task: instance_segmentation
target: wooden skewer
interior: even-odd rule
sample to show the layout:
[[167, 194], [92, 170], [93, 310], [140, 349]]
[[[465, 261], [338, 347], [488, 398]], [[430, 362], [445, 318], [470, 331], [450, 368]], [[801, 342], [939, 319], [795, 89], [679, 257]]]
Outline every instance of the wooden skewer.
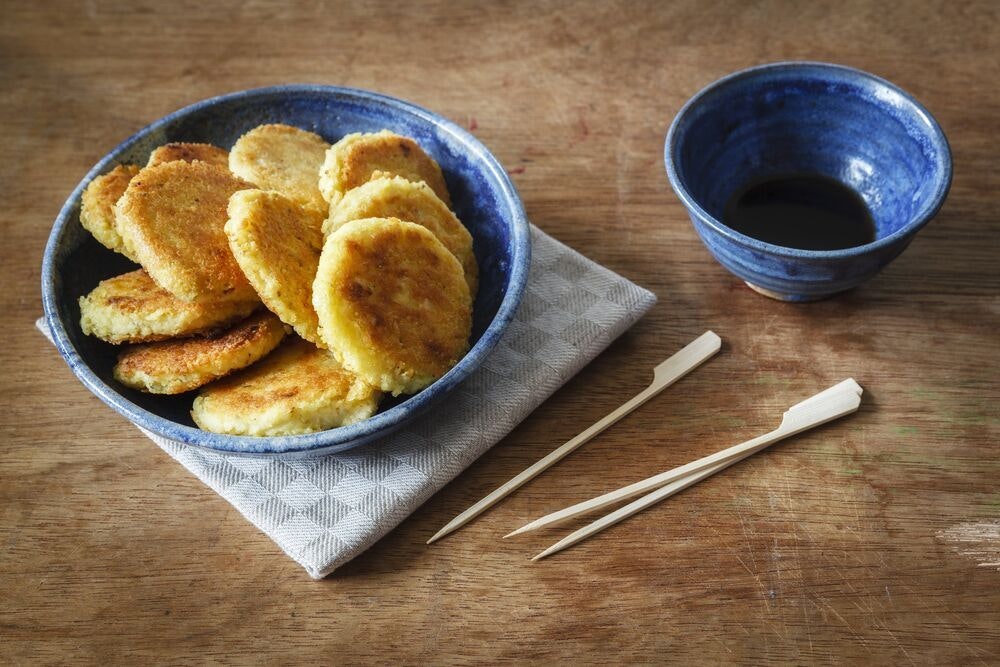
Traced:
[[[797, 405], [785, 412], [780, 426], [774, 431], [677, 469], [688, 468], [683, 477], [630, 503], [574, 532], [534, 557], [532, 561], [546, 557], [575, 544], [690, 486], [777, 441], [854, 412], [860, 407], [861, 396], [852, 389], [841, 389], [831, 393], [827, 392]], [[740, 447], [738, 454], [730, 453]]]
[[677, 353], [655, 367], [653, 382], [645, 389], [615, 410], [501, 486], [456, 517], [428, 540], [429, 544], [457, 530], [508, 495], [556, 463], [699, 366], [718, 352], [721, 347], [721, 339], [713, 331], [707, 331]]
[[[791, 432], [785, 429], [786, 420], [784, 419], [778, 429], [742, 444], [737, 445], [622, 488], [551, 513], [529, 523], [504, 536], [504, 539], [567, 521], [607, 507], [629, 498], [640, 495], [708, 468], [713, 470], [712, 474], [774, 443], [799, 431]], [[863, 389], [852, 379], [848, 379], [791, 407], [784, 416], [835, 395], [845, 392], [852, 392], [859, 397]], [[720, 468], [716, 463], [725, 463]], [[681, 486], [678, 491], [687, 486]]]
[[[653, 490], [674, 481], [681, 481], [710, 465], [709, 476], [783, 439], [802, 431], [786, 428], [788, 415], [833, 396], [852, 391], [860, 397], [864, 390], [852, 379], [848, 379], [793, 406], [784, 414], [781, 426], [773, 431], [741, 444], [737, 445], [622, 488], [563, 509], [540, 518], [504, 536], [508, 537], [570, 520]], [[688, 484], [677, 489], [687, 488]], [[711, 464], [719, 461], [718, 465]]]

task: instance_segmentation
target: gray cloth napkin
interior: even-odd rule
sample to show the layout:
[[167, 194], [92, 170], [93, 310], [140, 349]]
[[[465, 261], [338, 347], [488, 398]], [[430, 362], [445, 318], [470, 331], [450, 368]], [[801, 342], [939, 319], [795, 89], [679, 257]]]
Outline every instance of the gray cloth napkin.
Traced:
[[[526, 292], [515, 318], [490, 356], [454, 393], [401, 431], [348, 452], [301, 460], [224, 455], [172, 441], [141, 429], [153, 441], [238, 510], [318, 580], [365, 551], [504, 436], [654, 305], [655, 296], [532, 227], [532, 261]], [[43, 317], [36, 324], [46, 336], [50, 336]]]

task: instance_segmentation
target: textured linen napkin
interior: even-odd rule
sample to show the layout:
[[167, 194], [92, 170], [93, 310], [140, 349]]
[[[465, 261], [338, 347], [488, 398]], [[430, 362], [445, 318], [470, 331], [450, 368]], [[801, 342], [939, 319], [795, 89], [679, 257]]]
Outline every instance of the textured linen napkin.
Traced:
[[[318, 580], [366, 550], [492, 446], [655, 304], [657, 297], [532, 227], [532, 260], [526, 291], [516, 316], [492, 353], [467, 380], [435, 408], [391, 436], [350, 451], [311, 459], [288, 460], [219, 454], [169, 440], [142, 429], [143, 433], [227, 501]], [[36, 325], [51, 340], [43, 317]]]

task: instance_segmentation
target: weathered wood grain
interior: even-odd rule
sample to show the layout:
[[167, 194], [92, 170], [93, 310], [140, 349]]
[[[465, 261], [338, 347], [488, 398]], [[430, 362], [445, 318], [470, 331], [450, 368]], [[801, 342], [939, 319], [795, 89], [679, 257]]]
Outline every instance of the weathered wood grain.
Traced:
[[[699, 2], [554, 3], [7, 2], [0, 17], [0, 230], [0, 307], [5, 323], [0, 358], [0, 536], [0, 661], [14, 663], [204, 660], [290, 663], [582, 661], [996, 664], [1000, 659], [1000, 568], [989, 565], [990, 544], [964, 547], [960, 537], [1000, 519], [1000, 217], [1000, 120], [998, 8], [993, 2]], [[511, 434], [368, 553], [317, 584], [232, 509], [84, 389], [31, 325], [41, 310], [38, 284], [42, 246], [61, 203], [86, 170], [118, 141], [165, 113], [211, 95], [259, 85], [305, 81], [371, 88], [417, 102], [470, 127], [511, 171], [533, 221], [549, 233], [660, 295], [656, 309]], [[953, 145], [956, 181], [942, 213], [880, 277], [848, 295], [804, 307], [775, 303], [752, 293], [710, 260], [663, 176], [662, 139], [671, 117], [698, 88], [734, 69], [778, 59], [824, 59], [874, 71], [911, 91], [937, 115]], [[565, 533], [560, 528], [501, 543], [498, 537], [532, 518], [698, 457], [763, 430], [788, 405], [848, 375], [866, 387], [860, 413], [772, 448], [556, 557], [529, 566], [527, 558]], [[682, 382], [683, 402], [667, 391], [465, 529], [430, 548], [423, 542], [449, 518], [648, 384], [651, 366], [709, 327], [727, 342], [721, 354]]]

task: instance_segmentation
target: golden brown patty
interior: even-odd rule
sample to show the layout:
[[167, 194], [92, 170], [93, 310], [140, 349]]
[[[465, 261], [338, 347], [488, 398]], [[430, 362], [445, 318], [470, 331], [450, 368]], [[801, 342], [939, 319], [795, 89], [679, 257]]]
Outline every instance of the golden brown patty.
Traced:
[[172, 142], [158, 147], [152, 151], [146, 166], [149, 167], [168, 162], [177, 161], [191, 162], [198, 160], [228, 169], [229, 159], [229, 152], [212, 144], [200, 143]]
[[151, 343], [128, 347], [119, 355], [113, 376], [123, 384], [145, 392], [160, 394], [176, 394], [194, 389], [253, 363], [273, 350], [285, 335], [284, 325], [270, 312], [262, 311], [229, 329], [210, 336]]
[[329, 208], [320, 193], [318, 185], [319, 170], [329, 144], [318, 135], [295, 127], [279, 124], [259, 125], [239, 138], [230, 152], [229, 166], [233, 173], [265, 190], [276, 190], [298, 201], [303, 205], [325, 214]]
[[426, 182], [442, 201], [450, 208], [451, 202], [440, 167], [413, 139], [383, 130], [377, 133], [365, 134], [356, 133], [345, 136], [328, 150], [320, 172], [319, 186], [324, 198], [333, 205], [348, 191], [378, 177], [400, 176], [408, 180]]
[[330, 352], [319, 349], [299, 338], [288, 342], [259, 363], [239, 373], [206, 387], [195, 400], [191, 414], [196, 424], [203, 429], [219, 433], [256, 436], [292, 435], [320, 431], [361, 421], [375, 413], [380, 394], [376, 389], [342, 367]]
[[252, 186], [221, 167], [201, 162], [174, 161], [143, 169], [133, 179], [116, 206], [116, 223], [125, 245], [157, 284], [183, 301], [252, 300], [257, 297], [231, 253], [224, 230], [229, 197], [235, 192]]
[[320, 326], [320, 335], [341, 362], [367, 382], [395, 395], [419, 391], [449, 370], [467, 351], [471, 325], [471, 299], [460, 262], [428, 229], [416, 224], [393, 219], [369, 219], [348, 222], [331, 234], [325, 242], [313, 290], [313, 299]]
[[101, 244], [134, 260], [136, 259], [128, 252], [116, 227], [114, 208], [115, 204], [124, 193], [130, 181], [139, 171], [139, 166], [126, 164], [116, 166], [113, 170], [94, 179], [87, 187], [82, 196], [80, 220], [83, 227], [89, 231]]
[[315, 277], [322, 245], [322, 216], [314, 210], [304, 207], [290, 198], [276, 191], [244, 190], [232, 194], [228, 208], [229, 219], [225, 226], [231, 250], [247, 278], [267, 307], [306, 340], [325, 347], [318, 335], [318, 321], [312, 302], [312, 284]]
[[82, 332], [114, 344], [147, 342], [192, 335], [228, 325], [247, 316], [259, 306], [258, 300], [240, 302], [234, 301], [191, 303], [181, 301], [158, 286], [144, 270], [140, 269], [102, 281], [94, 290], [79, 300]]
[[472, 295], [476, 293], [478, 281], [478, 267], [473, 250], [473, 243], [471, 235], [454, 214], [426, 183], [410, 181], [401, 177], [374, 179], [347, 192], [337, 204], [332, 206], [329, 218], [324, 222], [323, 231], [327, 236], [347, 222], [364, 218], [394, 218], [418, 224], [429, 229], [461, 263]]

